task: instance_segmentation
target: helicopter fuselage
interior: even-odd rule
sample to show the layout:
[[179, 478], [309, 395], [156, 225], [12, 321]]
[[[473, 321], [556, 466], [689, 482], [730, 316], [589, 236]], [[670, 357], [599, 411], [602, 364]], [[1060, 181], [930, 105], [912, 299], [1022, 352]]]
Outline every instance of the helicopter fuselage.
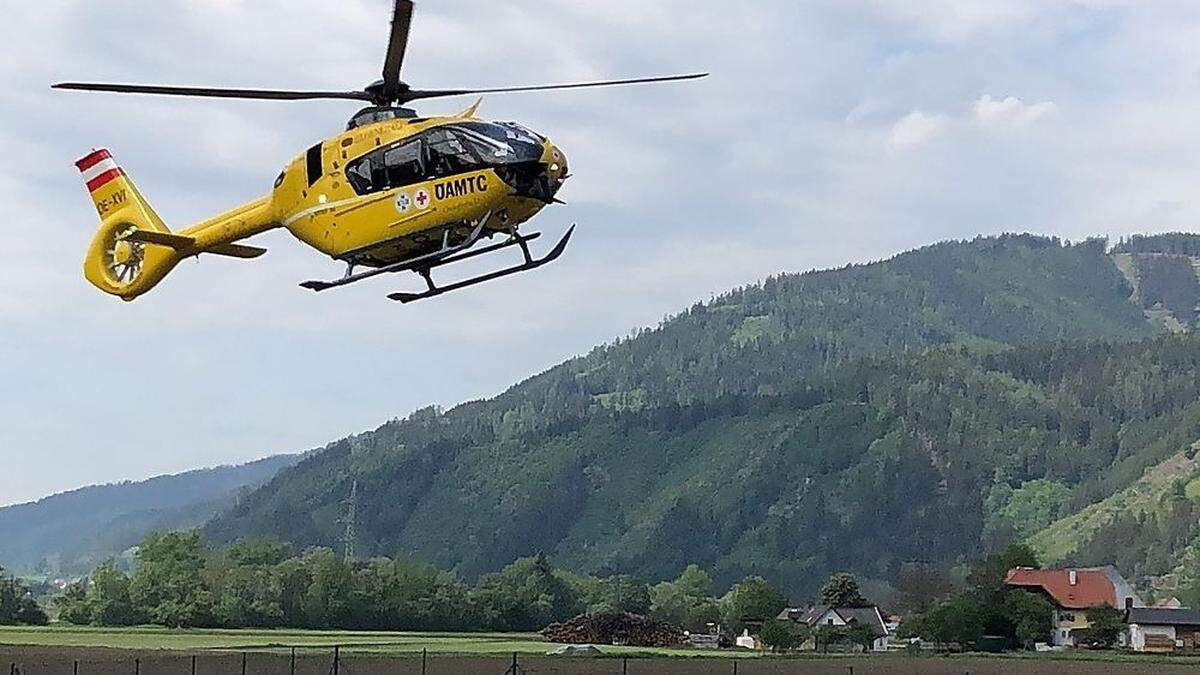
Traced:
[[567, 158], [550, 140], [515, 123], [491, 123], [474, 118], [475, 106], [458, 116], [388, 119], [359, 125], [309, 148], [284, 167], [270, 194], [175, 233], [168, 229], [107, 150], [97, 150], [77, 162], [102, 221], [84, 262], [85, 278], [104, 291], [129, 301], [149, 291], [183, 259], [204, 253], [244, 258], [258, 257], [265, 250], [236, 243], [263, 232], [282, 227], [317, 250], [353, 267], [392, 268], [399, 262], [428, 259], [420, 271], [445, 262], [447, 253], [457, 252], [497, 233], [506, 233], [511, 244], [525, 244], [517, 229], [553, 200], [568, 176]]
[[395, 118], [355, 127], [316, 145], [294, 159], [278, 177], [270, 201], [280, 223], [297, 238], [325, 254], [353, 265], [382, 266], [443, 244], [446, 233], [464, 237], [479, 220], [487, 218], [487, 233], [512, 232], [551, 202], [567, 176], [568, 166], [564, 154], [546, 138], [513, 123], [493, 123], [462, 117]]

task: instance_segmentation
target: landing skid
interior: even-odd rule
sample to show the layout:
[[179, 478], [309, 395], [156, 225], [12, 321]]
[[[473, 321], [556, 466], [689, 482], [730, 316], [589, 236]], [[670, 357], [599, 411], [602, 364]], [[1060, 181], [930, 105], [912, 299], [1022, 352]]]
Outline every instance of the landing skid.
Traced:
[[452, 245], [449, 241], [452, 228], [448, 228], [443, 232], [441, 248], [437, 251], [359, 273], [353, 273], [354, 265], [350, 264], [344, 277], [334, 281], [307, 281], [300, 284], [300, 287], [319, 292], [348, 285], [383, 274], [394, 273], [416, 269], [428, 262], [433, 262], [466, 250], [478, 242], [490, 217], [490, 213], [478, 222], [468, 237], [461, 243]]
[[[426, 282], [428, 290], [422, 293], [394, 293], [388, 296], [392, 300], [407, 303], [440, 295], [453, 291], [537, 268], [554, 261], [564, 253], [576, 226], [572, 225], [552, 250], [544, 258], [534, 258], [529, 250], [528, 243], [539, 238], [541, 233], [521, 234], [512, 231], [507, 240], [475, 249], [471, 249], [481, 241], [491, 214], [489, 213], [478, 222], [467, 237], [458, 243], [451, 244], [451, 236], [455, 228], [449, 227], [443, 231], [441, 247], [436, 251], [358, 273], [354, 272], [354, 264], [350, 263], [344, 276], [340, 279], [329, 281], [307, 281], [299, 285], [304, 288], [319, 292], [348, 285], [384, 274], [412, 271], [420, 275]], [[433, 282], [431, 275], [433, 269], [463, 261], [514, 246], [520, 246], [525, 262], [515, 266], [441, 287]]]
[[[551, 251], [543, 258], [533, 258], [527, 243], [538, 237], [539, 233], [523, 236], [515, 233], [508, 241], [472, 251], [448, 256], [439, 260], [419, 266], [414, 269], [427, 282], [428, 290], [421, 293], [407, 293], [399, 292], [388, 295], [389, 299], [407, 304], [534, 269], [555, 261], [564, 252], [575, 229], [573, 224]], [[435, 268], [451, 264], [512, 246], [520, 246], [524, 257], [524, 262], [518, 265], [461, 281], [445, 286], [437, 286], [432, 280], [431, 271]]]

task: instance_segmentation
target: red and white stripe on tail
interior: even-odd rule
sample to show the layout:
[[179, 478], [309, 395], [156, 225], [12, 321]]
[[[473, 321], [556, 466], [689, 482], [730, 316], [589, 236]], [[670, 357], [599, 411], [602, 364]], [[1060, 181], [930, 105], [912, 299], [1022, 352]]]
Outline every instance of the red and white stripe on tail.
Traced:
[[95, 150], [75, 163], [80, 171], [90, 193], [93, 193], [113, 180], [124, 175], [123, 171], [118, 165], [108, 150], [103, 148]]

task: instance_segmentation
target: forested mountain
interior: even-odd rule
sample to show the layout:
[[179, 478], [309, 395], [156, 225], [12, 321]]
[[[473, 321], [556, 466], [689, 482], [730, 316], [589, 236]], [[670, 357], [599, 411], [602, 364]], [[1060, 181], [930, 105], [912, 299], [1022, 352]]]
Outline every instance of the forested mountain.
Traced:
[[[360, 554], [409, 552], [471, 579], [531, 553], [544, 552], [558, 563], [584, 571], [633, 573], [656, 581], [697, 562], [724, 584], [750, 573], [762, 574], [803, 598], [832, 571], [846, 569], [877, 579], [890, 579], [905, 561], [949, 562], [1028, 534], [1136, 482], [1144, 470], [1200, 439], [1200, 341], [1190, 336], [1152, 338], [1163, 326], [1186, 333], [1189, 280], [1144, 273], [1143, 261], [1169, 254], [1128, 249], [1111, 254], [1100, 239], [1073, 245], [1024, 235], [939, 244], [878, 263], [776, 278], [692, 308], [658, 326], [558, 366], [490, 400], [468, 403], [446, 412], [427, 410], [333, 444], [284, 472], [207, 525], [206, 535], [221, 542], [249, 534], [272, 534], [301, 546], [342, 542], [349, 497], [355, 484], [355, 548]], [[1146, 300], [1149, 287], [1172, 300]]]
[[281, 455], [241, 465], [198, 470], [139, 481], [86, 487], [50, 496], [34, 502], [0, 508], [0, 564], [25, 573], [66, 574], [87, 572], [105, 557], [118, 554], [136, 543], [149, 531], [199, 527], [220, 511], [228, 507], [241, 493], [255, 488], [300, 459], [300, 455]]

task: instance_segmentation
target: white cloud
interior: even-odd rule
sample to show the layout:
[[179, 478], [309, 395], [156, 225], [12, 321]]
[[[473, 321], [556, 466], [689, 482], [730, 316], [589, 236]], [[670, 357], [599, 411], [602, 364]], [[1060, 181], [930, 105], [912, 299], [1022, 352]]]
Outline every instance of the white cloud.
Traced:
[[[1026, 128], [1057, 113], [1058, 109], [1054, 102], [1042, 102], [1030, 105], [1013, 96], [998, 101], [989, 95], [984, 95], [972, 104], [969, 115], [951, 115], [914, 110], [896, 121], [891, 127], [888, 138], [889, 146], [893, 151], [902, 151], [923, 146], [941, 137], [968, 130], [970, 122], [983, 129], [1017, 129]], [[855, 107], [847, 117], [847, 123], [856, 123], [868, 118], [874, 104], [864, 103]]]
[[943, 133], [949, 127], [949, 118], [943, 115], [931, 115], [918, 110], [914, 110], [899, 120], [893, 125], [889, 138], [890, 146], [895, 150], [903, 150], [918, 147], [931, 141]]
[[990, 95], [984, 95], [974, 103], [973, 109], [976, 122], [985, 127], [1027, 127], [1046, 117], [1054, 115], [1058, 109], [1055, 103], [1049, 101], [1032, 104], [1026, 104], [1018, 98], [1010, 96], [1002, 100], [993, 99]]

